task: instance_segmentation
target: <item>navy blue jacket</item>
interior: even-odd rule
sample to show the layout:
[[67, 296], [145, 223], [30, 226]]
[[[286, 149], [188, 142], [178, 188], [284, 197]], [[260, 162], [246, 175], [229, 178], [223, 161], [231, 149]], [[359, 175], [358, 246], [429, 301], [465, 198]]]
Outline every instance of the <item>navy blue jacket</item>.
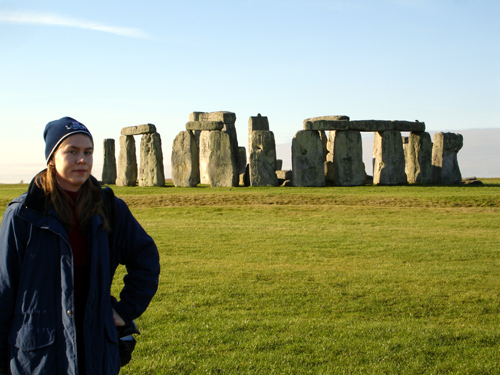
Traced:
[[[43, 192], [32, 182], [27, 193], [10, 203], [4, 215], [0, 231], [0, 368], [9, 368], [12, 374], [78, 374], [73, 286], [73, 264], [72, 253], [67, 234], [53, 209], [46, 210]], [[122, 200], [116, 198], [116, 221], [109, 239], [99, 216], [92, 217], [87, 237], [90, 259], [90, 285], [84, 320], [84, 335], [87, 374], [118, 375], [120, 364], [117, 343], [117, 334], [112, 315], [113, 307], [127, 323], [138, 317], [144, 312], [157, 290], [160, 268], [157, 248], [153, 240], [138, 223]], [[118, 264], [126, 264], [127, 272], [119, 302], [112, 307], [110, 293], [113, 276]], [[93, 184], [98, 182], [92, 177]]]

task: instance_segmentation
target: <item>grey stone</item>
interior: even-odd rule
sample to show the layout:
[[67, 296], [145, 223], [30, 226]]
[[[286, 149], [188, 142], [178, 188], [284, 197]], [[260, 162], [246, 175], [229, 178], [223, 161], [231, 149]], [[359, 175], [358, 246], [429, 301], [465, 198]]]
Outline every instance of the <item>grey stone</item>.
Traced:
[[198, 148], [197, 148], [195, 135], [190, 131], [181, 131], [176, 137], [173, 143], [171, 159], [172, 178], [173, 182], [176, 187], [194, 187], [200, 182], [199, 161]]
[[458, 163], [457, 155], [459, 151], [463, 146], [463, 137], [461, 134], [449, 133], [445, 133], [441, 132], [434, 135], [434, 141], [432, 153], [432, 166], [434, 183], [439, 184], [451, 185], [454, 184], [461, 184], [462, 182], [461, 174]]
[[223, 128], [222, 131], [229, 135], [231, 144], [231, 150], [233, 157], [234, 160], [238, 168], [239, 153], [238, 148], [238, 146], [237, 131], [234, 123], [225, 123]]
[[405, 170], [408, 183], [429, 184], [433, 183], [432, 158], [432, 141], [429, 133], [425, 132], [412, 132], [408, 137], [404, 137], [403, 143], [405, 154]]
[[155, 125], [151, 124], [144, 124], [142, 125], [126, 127], [121, 130], [121, 135], [125, 136], [128, 135], [140, 135], [144, 134], [155, 133], [156, 129]]
[[297, 132], [292, 140], [292, 162], [293, 182], [294, 186], [316, 186], [318, 187], [325, 186], [325, 181], [323, 147], [321, 139], [318, 131], [301, 130]]
[[249, 151], [249, 172], [250, 186], [277, 186], [277, 177], [275, 172], [276, 158], [276, 149], [274, 135], [272, 132], [264, 130], [256, 130], [252, 132], [251, 142], [251, 147]]
[[306, 130], [329, 131], [332, 130], [349, 130], [349, 117], [342, 115], [336, 115], [334, 116], [324, 116], [305, 119], [303, 122], [303, 129]]
[[226, 133], [221, 131], [201, 131], [199, 142], [200, 170], [200, 181], [204, 184], [208, 184], [213, 187], [224, 187], [237, 186], [239, 182], [238, 179], [237, 166], [232, 153], [230, 136]]
[[238, 173], [240, 174], [244, 174], [246, 169], [247, 163], [246, 147], [238, 147], [238, 163], [237, 161], [238, 167]]
[[222, 130], [224, 127], [224, 123], [219, 121], [190, 121], [186, 123], [186, 130], [197, 131], [205, 131], [218, 130]]
[[374, 157], [375, 155], [374, 167], [373, 184], [378, 185], [397, 185], [406, 184], [407, 180], [405, 170], [405, 161], [401, 133], [398, 131], [385, 131], [383, 132], [375, 132], [374, 137]]
[[387, 120], [356, 120], [354, 121], [350, 121], [349, 125], [349, 129], [352, 130], [368, 132], [396, 131], [425, 131], [425, 122], [414, 122], [394, 120], [389, 121]]
[[226, 124], [234, 124], [236, 121], [236, 114], [232, 112], [226, 111], [218, 111], [214, 112], [192, 112], [189, 117], [189, 121], [207, 121], [222, 122]]
[[161, 138], [159, 133], [149, 133], [144, 135], [141, 137], [140, 152], [139, 185], [140, 187], [155, 186], [165, 186], [165, 181]]
[[339, 130], [330, 132], [330, 138], [328, 144], [328, 149], [329, 153], [327, 162], [331, 163], [331, 169], [326, 177], [331, 180], [333, 174], [333, 181], [335, 186], [359, 186], [365, 184], [365, 169], [362, 157], [362, 140], [360, 132], [356, 131], [346, 131]]
[[102, 178], [101, 180], [103, 184], [115, 184], [117, 177], [117, 169], [115, 153], [115, 139], [104, 139], [103, 146], [103, 163]]
[[135, 186], [137, 182], [137, 176], [138, 172], [137, 163], [135, 141], [134, 137], [131, 135], [124, 135], [126, 136], [121, 136], [119, 140], [120, 144], [120, 150], [118, 162], [118, 169], [116, 183], [117, 186]]
[[283, 160], [281, 159], [276, 159], [275, 170], [282, 170]]
[[235, 162], [231, 148], [231, 140], [229, 134], [221, 131], [210, 131], [208, 134], [208, 142], [209, 150], [207, 164], [207, 171], [209, 183], [212, 187], [230, 187], [239, 185], [239, 177], [236, 162]]
[[269, 125], [268, 117], [266, 116], [262, 116], [260, 113], [256, 116], [251, 116], [249, 119], [249, 124], [248, 122], [249, 128], [249, 132], [257, 130], [270, 130]]

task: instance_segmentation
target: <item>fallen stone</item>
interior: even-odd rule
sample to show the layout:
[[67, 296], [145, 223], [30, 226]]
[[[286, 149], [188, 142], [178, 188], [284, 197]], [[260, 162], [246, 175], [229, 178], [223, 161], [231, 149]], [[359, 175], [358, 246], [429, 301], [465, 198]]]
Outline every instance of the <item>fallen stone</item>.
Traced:
[[137, 183], [137, 176], [138, 172], [136, 154], [136, 150], [134, 137], [131, 135], [120, 136], [119, 142], [120, 144], [120, 150], [117, 169], [118, 169], [117, 173], [116, 186], [135, 186]]
[[385, 131], [383, 132], [375, 132], [374, 137], [374, 158], [375, 156], [374, 167], [373, 184], [378, 185], [399, 185], [406, 184], [407, 180], [405, 170], [405, 161], [401, 133], [398, 131]]
[[292, 162], [293, 182], [294, 186], [315, 186], [320, 187], [325, 185], [323, 147], [321, 139], [318, 131], [301, 130], [297, 132], [292, 140]]
[[102, 177], [101, 182], [104, 184], [115, 184], [117, 177], [117, 169], [115, 153], [115, 139], [104, 139], [103, 146], [103, 162]]
[[186, 130], [195, 131], [203, 131], [222, 130], [224, 127], [224, 123], [219, 121], [190, 121], [186, 123]]
[[279, 180], [291, 180], [293, 179], [293, 175], [292, 170], [276, 170], [275, 172], [278, 179]]
[[151, 124], [145, 124], [143, 125], [133, 126], [122, 128], [121, 133], [122, 136], [133, 135], [140, 135], [144, 134], [155, 133], [156, 129], [155, 125]]
[[475, 186], [484, 186], [483, 182], [479, 180], [478, 181], [476, 177], [472, 177], [468, 178], [464, 178], [463, 177], [462, 182], [464, 185]]
[[195, 135], [190, 131], [181, 131], [176, 137], [173, 143], [171, 159], [172, 178], [173, 182], [176, 187], [194, 187], [200, 182], [199, 167], [199, 158]]
[[432, 141], [429, 133], [425, 132], [413, 132], [406, 138], [407, 142], [403, 142], [405, 155], [405, 171], [408, 183], [415, 184], [415, 183], [422, 184], [431, 184], [433, 181], [432, 158]]
[[291, 180], [286, 180], [279, 186], [285, 187], [289, 187], [294, 186], [293, 183], [293, 181]]
[[460, 184], [462, 183], [462, 179], [457, 157], [458, 152], [463, 146], [463, 136], [460, 134], [439, 132], [441, 133], [435, 133], [432, 154], [432, 161], [433, 177], [434, 183], [447, 185]]
[[139, 186], [143, 187], [156, 186], [165, 186], [165, 181], [161, 138], [159, 133], [149, 133], [143, 135], [141, 139], [140, 150]]

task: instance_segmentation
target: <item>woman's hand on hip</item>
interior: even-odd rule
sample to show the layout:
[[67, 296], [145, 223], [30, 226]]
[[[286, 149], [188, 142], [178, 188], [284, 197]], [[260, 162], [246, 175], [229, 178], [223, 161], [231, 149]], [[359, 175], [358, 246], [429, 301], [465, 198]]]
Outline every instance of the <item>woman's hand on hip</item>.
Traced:
[[117, 326], [124, 326], [125, 324], [124, 320], [121, 317], [115, 310], [114, 308], [113, 310], [113, 319], [116, 327]]

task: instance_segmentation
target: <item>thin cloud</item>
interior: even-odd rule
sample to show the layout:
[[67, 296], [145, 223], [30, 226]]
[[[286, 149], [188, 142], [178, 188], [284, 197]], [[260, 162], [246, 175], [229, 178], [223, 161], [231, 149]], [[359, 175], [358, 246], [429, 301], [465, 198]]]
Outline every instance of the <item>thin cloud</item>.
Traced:
[[127, 37], [151, 39], [145, 32], [137, 28], [119, 27], [106, 25], [88, 21], [60, 16], [56, 14], [44, 13], [7, 12], [5, 11], [0, 11], [0, 23], [27, 24], [41, 25], [73, 27], [104, 32]]

